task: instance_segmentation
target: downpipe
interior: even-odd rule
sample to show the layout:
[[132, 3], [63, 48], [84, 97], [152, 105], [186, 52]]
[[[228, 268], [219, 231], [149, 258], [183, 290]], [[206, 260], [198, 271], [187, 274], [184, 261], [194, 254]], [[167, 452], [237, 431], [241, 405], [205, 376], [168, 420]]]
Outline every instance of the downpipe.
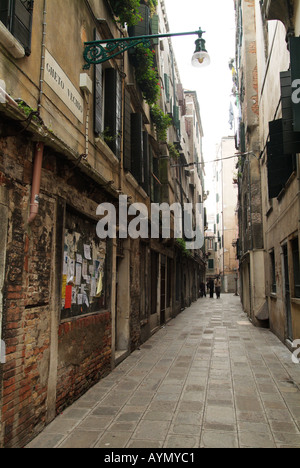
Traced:
[[30, 212], [28, 220], [28, 225], [32, 224], [38, 214], [39, 210], [39, 201], [41, 178], [42, 167], [44, 150], [44, 143], [38, 142], [35, 147], [34, 164], [33, 168], [32, 187], [31, 195]]

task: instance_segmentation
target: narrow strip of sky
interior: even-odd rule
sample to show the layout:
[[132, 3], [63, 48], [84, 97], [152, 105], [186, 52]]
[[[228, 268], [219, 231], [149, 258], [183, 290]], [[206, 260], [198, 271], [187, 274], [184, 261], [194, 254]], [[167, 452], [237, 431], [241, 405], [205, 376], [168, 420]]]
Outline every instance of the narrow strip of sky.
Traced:
[[229, 114], [231, 95], [233, 84], [229, 64], [230, 59], [235, 57], [235, 16], [233, 0], [216, 0], [212, 1], [204, 0], [165, 0], [171, 33], [197, 30], [199, 26], [206, 31], [205, 37], [207, 48], [211, 58], [211, 64], [208, 68], [196, 69], [191, 66], [191, 58], [194, 51], [193, 37], [172, 38], [172, 40], [182, 82], [185, 89], [196, 90], [200, 105], [202, 121], [205, 136], [203, 144], [205, 160], [214, 160], [216, 156], [216, 146], [220, 143], [221, 137], [234, 134], [229, 125]]

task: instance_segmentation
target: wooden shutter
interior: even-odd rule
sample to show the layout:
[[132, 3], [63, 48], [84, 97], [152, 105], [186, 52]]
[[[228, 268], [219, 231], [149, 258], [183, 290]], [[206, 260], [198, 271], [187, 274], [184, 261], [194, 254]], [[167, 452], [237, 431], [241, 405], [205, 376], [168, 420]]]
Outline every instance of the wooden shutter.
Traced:
[[106, 142], [117, 157], [120, 158], [121, 137], [122, 103], [122, 88], [120, 74], [114, 69], [105, 69], [105, 100], [104, 123], [104, 129], [105, 135], [111, 138], [111, 141]]
[[[156, 14], [154, 14], [151, 18], [150, 22], [151, 28], [151, 34], [154, 35], [158, 35], [159, 33], [159, 16]], [[159, 39], [154, 39], [153, 41], [153, 45], [158, 45], [159, 41]]]
[[283, 123], [282, 119], [269, 122], [270, 142], [267, 143], [268, 164], [268, 180], [269, 198], [276, 198], [284, 187], [286, 183], [293, 171], [293, 163], [294, 157], [291, 155], [284, 155], [283, 132]]
[[125, 88], [124, 110], [124, 169], [128, 171], [131, 171], [131, 104], [131, 99], [129, 91]]
[[283, 143], [284, 153], [288, 155], [295, 154], [300, 152], [300, 132], [294, 132], [294, 117], [293, 113], [292, 90], [292, 80], [291, 71], [290, 71], [280, 73], [281, 89], [282, 113], [283, 137]]
[[140, 185], [144, 184], [143, 183], [143, 121], [142, 114], [136, 113], [131, 115], [131, 156], [132, 154], [131, 163], [131, 170], [132, 174]]
[[12, 0], [12, 4], [13, 8], [12, 11], [12, 15], [11, 32], [15, 37], [23, 46], [27, 55], [30, 55], [31, 51], [31, 43], [32, 23], [33, 1]]
[[150, 33], [150, 11], [148, 6], [144, 5], [140, 5], [139, 10], [139, 14], [142, 18], [142, 21], [139, 21], [137, 25], [128, 28], [128, 33], [130, 37], [136, 36], [140, 36], [149, 35]]
[[168, 74], [165, 73], [164, 75], [165, 91], [166, 101], [169, 102], [170, 100], [170, 80]]
[[6, 28], [10, 30], [11, 29], [10, 24], [10, 10], [11, 2], [8, 0], [1, 0], [0, 3], [0, 21], [4, 24]]
[[150, 192], [150, 169], [149, 148], [149, 137], [147, 131], [143, 132], [143, 152], [144, 172], [144, 182], [143, 187], [145, 191], [149, 196]]
[[[94, 130], [95, 134], [100, 135], [102, 134], [104, 129], [103, 126], [103, 71], [102, 64], [98, 64], [100, 65], [95, 65], [94, 70]], [[95, 28], [94, 37], [96, 41], [101, 39], [99, 34]]]

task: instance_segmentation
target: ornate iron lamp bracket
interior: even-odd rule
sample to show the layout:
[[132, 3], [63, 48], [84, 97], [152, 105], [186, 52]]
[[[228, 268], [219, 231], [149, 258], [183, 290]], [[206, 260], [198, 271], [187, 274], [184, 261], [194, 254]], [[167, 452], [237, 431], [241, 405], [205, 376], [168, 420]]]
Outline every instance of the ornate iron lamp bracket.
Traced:
[[85, 44], [84, 57], [86, 64], [84, 65], [84, 69], [89, 69], [91, 65], [98, 65], [116, 57], [133, 48], [140, 44], [142, 44], [147, 47], [151, 47], [151, 40], [156, 39], [176, 36], [197, 35], [201, 40], [203, 32], [200, 27], [198, 31], [182, 33], [170, 34], [171, 33], [165, 34], [144, 36], [103, 40], [99, 41], [87, 42]]
[[86, 62], [84, 69], [89, 69], [91, 65], [97, 65], [105, 62], [118, 56], [131, 49], [136, 47], [137, 45], [142, 44], [146, 47], [151, 47], [151, 40], [143, 38], [138, 40], [129, 38], [123, 41], [118, 40], [110, 42], [104, 41], [97, 41], [90, 43], [86, 43], [84, 54], [84, 58]]

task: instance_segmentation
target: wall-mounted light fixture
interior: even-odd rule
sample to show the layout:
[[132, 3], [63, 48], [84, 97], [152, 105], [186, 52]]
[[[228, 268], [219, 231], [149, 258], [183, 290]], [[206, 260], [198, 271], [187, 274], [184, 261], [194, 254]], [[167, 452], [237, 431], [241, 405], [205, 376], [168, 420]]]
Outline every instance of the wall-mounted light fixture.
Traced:
[[205, 41], [202, 36], [204, 32], [199, 27], [199, 30], [194, 32], [174, 33], [141, 36], [125, 38], [121, 38], [87, 42], [85, 43], [84, 56], [86, 64], [83, 69], [89, 69], [91, 65], [95, 65], [103, 63], [118, 56], [128, 50], [137, 47], [140, 43], [147, 47], [152, 47], [151, 41], [156, 39], [180, 36], [195, 35], [199, 36], [196, 42], [196, 50], [193, 56], [192, 61], [193, 66], [198, 67], [204, 67], [210, 64], [210, 58], [206, 50]]

